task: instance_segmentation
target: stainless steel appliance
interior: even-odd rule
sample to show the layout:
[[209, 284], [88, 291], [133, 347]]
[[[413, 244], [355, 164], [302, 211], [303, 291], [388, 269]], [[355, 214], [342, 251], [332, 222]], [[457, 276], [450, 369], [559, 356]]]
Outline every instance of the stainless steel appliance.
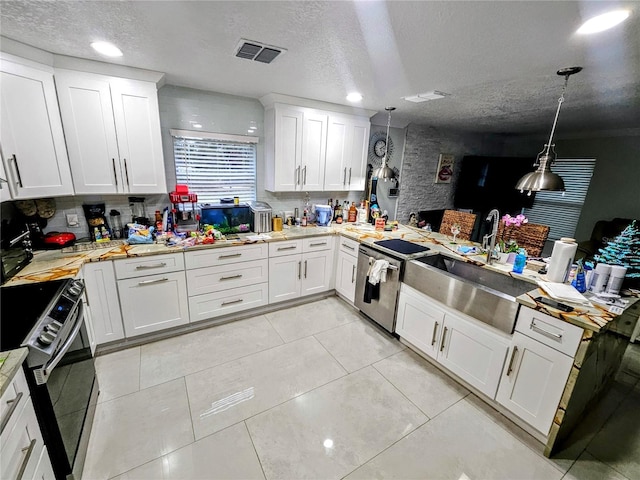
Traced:
[[[361, 245], [359, 249], [355, 298], [355, 304], [358, 309], [384, 328], [393, 333], [395, 329], [395, 321], [398, 295], [406, 261], [426, 255], [430, 248], [418, 244], [399, 239], [375, 241], [373, 247]], [[372, 299], [370, 287], [367, 286], [367, 274], [370, 264], [376, 260], [385, 260], [389, 262], [386, 277], [386, 281], [379, 284], [379, 288], [373, 290], [374, 294]]]
[[[359, 248], [356, 282], [355, 304], [358, 309], [391, 333], [395, 331], [395, 315], [403, 265], [404, 261], [400, 258], [389, 255], [362, 245]], [[370, 259], [379, 260], [385, 260], [389, 262], [389, 266], [387, 270], [386, 281], [379, 283], [379, 291], [375, 297], [370, 299], [370, 303], [365, 302], [365, 291]]]
[[97, 401], [98, 387], [93, 358], [86, 330], [82, 297], [85, 285], [80, 280], [55, 280], [49, 282], [35, 283], [2, 288], [0, 350], [7, 350], [26, 345], [29, 351], [24, 367], [36, 414], [51, 461], [57, 480], [80, 478], [82, 470]]
[[272, 210], [269, 204], [265, 202], [255, 201], [248, 202], [253, 215], [252, 228], [253, 233], [267, 233], [272, 231]]
[[2, 284], [22, 269], [30, 262], [33, 257], [32, 248], [32, 243], [30, 237], [30, 231], [25, 227], [25, 231], [16, 234], [11, 238], [3, 239], [0, 257], [1, 264], [0, 277]]

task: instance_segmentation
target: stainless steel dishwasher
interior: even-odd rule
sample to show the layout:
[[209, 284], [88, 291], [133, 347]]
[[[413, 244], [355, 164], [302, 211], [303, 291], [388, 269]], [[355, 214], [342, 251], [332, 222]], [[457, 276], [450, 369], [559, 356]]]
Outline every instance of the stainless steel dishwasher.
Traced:
[[[362, 245], [359, 248], [355, 297], [355, 304], [358, 309], [381, 326], [390, 332], [394, 332], [395, 328], [395, 316], [401, 276], [404, 261], [400, 259]], [[389, 262], [389, 267], [387, 270], [386, 281], [380, 283], [379, 293], [378, 298], [371, 299], [371, 304], [364, 301], [366, 283], [370, 257], [376, 260], [385, 260]]]

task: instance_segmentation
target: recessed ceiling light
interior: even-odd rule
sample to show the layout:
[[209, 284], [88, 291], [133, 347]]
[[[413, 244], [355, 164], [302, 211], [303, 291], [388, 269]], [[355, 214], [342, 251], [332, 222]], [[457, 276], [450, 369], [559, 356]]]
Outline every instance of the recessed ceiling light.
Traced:
[[247, 132], [250, 134], [254, 133], [255, 131], [251, 129], [250, 128]]
[[601, 32], [611, 28], [617, 25], [625, 20], [629, 17], [630, 13], [628, 10], [618, 10], [596, 16], [588, 20], [578, 29], [576, 33], [581, 34], [589, 34]]
[[202, 128], [202, 125], [198, 123], [194, 123], [193, 126], [195, 128]]
[[99, 41], [91, 43], [91, 47], [99, 53], [106, 56], [113, 57], [119, 57], [123, 55], [123, 52], [116, 46], [108, 42]]
[[347, 101], [352, 102], [358, 102], [362, 100], [364, 98], [363, 97], [360, 93], [356, 92], [350, 92], [346, 97]]

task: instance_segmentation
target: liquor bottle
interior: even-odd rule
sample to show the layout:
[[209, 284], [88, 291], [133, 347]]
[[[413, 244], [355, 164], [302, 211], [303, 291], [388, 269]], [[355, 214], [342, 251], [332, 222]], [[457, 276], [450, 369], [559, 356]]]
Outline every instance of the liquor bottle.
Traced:
[[348, 222], [353, 223], [357, 222], [357, 210], [355, 206], [355, 202], [352, 202], [348, 212]]

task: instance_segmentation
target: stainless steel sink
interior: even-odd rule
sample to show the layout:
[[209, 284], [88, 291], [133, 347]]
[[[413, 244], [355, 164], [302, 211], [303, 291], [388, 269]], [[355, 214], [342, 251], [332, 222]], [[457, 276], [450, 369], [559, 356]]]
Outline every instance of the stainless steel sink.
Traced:
[[483, 268], [483, 267], [437, 254], [416, 259], [406, 264], [403, 282], [430, 297], [454, 309], [510, 334], [514, 329], [518, 308], [516, 297], [537, 287], [533, 283]]

